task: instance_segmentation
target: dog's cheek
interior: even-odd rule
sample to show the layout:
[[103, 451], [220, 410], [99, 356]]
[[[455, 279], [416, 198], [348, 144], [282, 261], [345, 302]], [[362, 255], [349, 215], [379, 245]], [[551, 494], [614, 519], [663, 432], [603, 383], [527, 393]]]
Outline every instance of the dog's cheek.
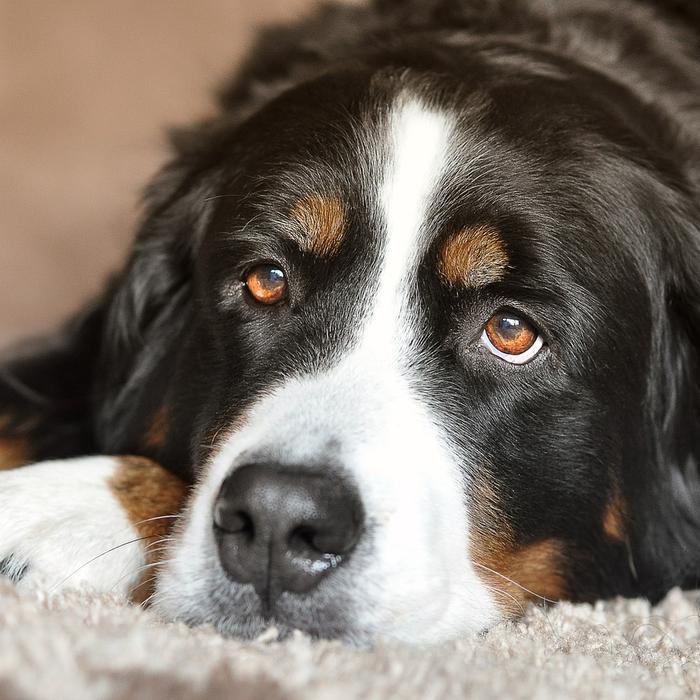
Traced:
[[497, 603], [504, 614], [510, 617], [522, 614], [527, 603], [544, 603], [553, 602], [567, 597], [566, 558], [564, 543], [556, 538], [546, 538], [524, 544], [508, 518], [498, 493], [498, 486], [486, 471], [481, 471], [471, 486], [470, 511], [470, 538], [471, 558], [477, 574], [493, 592]]

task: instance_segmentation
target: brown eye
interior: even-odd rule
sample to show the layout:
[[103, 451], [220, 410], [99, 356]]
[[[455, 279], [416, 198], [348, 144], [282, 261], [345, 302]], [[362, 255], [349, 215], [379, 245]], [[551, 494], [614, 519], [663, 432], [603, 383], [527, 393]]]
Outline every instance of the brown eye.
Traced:
[[251, 296], [258, 302], [267, 305], [272, 305], [281, 302], [286, 298], [288, 289], [287, 281], [284, 271], [279, 267], [273, 264], [262, 264], [254, 267], [247, 272], [244, 280], [244, 284]]
[[495, 355], [513, 364], [524, 364], [535, 357], [543, 346], [543, 340], [535, 328], [526, 320], [513, 312], [500, 312], [491, 317], [484, 329], [481, 342]]

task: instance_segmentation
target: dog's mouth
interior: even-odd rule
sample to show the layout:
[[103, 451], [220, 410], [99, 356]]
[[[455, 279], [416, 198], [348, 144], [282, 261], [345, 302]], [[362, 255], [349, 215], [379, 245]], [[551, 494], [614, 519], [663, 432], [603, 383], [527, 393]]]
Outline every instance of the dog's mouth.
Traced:
[[349, 616], [353, 606], [343, 592], [336, 589], [334, 595], [316, 592], [301, 595], [283, 592], [274, 600], [263, 598], [249, 585], [242, 586], [229, 583], [227, 592], [221, 596], [214, 594], [212, 598], [217, 608], [209, 622], [221, 633], [227, 636], [251, 640], [273, 641], [284, 640], [298, 632], [315, 639], [338, 639], [355, 644], [366, 642], [371, 637], [359, 630]]

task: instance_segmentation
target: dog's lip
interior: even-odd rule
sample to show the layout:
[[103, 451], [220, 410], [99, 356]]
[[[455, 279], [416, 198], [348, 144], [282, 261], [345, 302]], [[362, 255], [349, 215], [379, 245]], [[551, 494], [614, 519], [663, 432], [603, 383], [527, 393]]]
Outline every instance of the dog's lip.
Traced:
[[214, 625], [223, 635], [236, 638], [246, 638], [258, 642], [267, 643], [287, 640], [297, 633], [316, 639], [338, 638], [339, 634], [333, 634], [329, 631], [324, 633], [323, 630], [305, 626], [302, 619], [292, 620], [273, 603], [268, 613], [261, 611], [239, 620], [235, 620], [222, 614]]
[[[209, 616], [208, 621], [223, 635], [234, 638], [268, 641], [284, 640], [297, 633], [313, 639], [342, 640], [354, 644], [363, 644], [374, 636], [370, 629], [363, 629], [355, 626], [352, 619], [337, 619], [331, 610], [326, 610], [331, 616], [324, 621], [324, 606], [314, 607], [305, 611], [288, 607], [291, 601], [309, 598], [309, 594], [300, 594], [284, 592], [266, 607], [255, 592], [252, 585], [238, 583], [237, 587], [245, 588], [245, 601], [228, 601], [220, 600], [216, 610]], [[236, 615], [236, 611], [248, 607], [249, 612], [244, 615]]]

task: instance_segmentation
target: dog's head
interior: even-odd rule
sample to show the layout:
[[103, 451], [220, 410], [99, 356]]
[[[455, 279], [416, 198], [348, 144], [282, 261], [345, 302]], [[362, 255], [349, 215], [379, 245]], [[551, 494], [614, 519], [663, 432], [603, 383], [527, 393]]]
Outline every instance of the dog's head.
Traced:
[[525, 601], [642, 592], [653, 596], [698, 574], [696, 465], [698, 298], [697, 218], [686, 174], [667, 124], [620, 85], [561, 60], [515, 49], [476, 45], [458, 54], [420, 55], [414, 69], [395, 68], [405, 57], [381, 58], [318, 78], [274, 97], [245, 119], [225, 115], [190, 134], [151, 191], [150, 208], [128, 267], [112, 293], [104, 348], [104, 396], [98, 425], [105, 450], [148, 452], [194, 480], [193, 496], [160, 577], [157, 604], [188, 622], [212, 622], [226, 632], [253, 636], [268, 623], [361, 641], [380, 633], [404, 640], [435, 640], [486, 627], [505, 614], [518, 613]]

